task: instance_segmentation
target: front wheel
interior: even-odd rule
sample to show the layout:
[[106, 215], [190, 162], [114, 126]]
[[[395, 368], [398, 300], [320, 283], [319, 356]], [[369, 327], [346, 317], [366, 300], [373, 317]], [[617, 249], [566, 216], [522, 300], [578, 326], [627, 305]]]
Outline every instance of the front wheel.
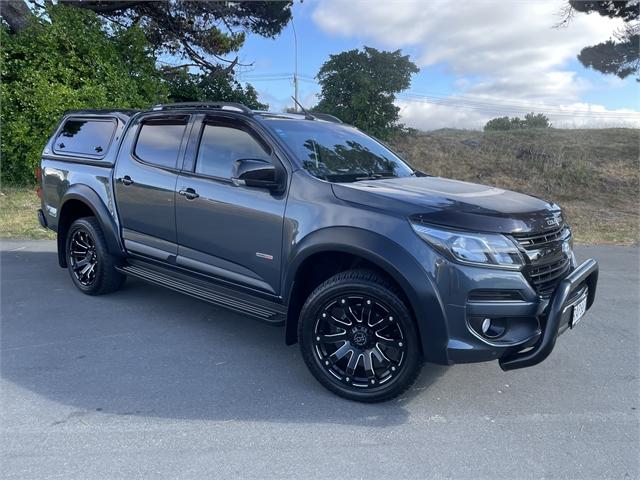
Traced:
[[393, 285], [376, 272], [361, 270], [352, 270], [337, 274], [318, 286], [309, 297], [301, 310], [298, 332], [300, 346], [304, 360], [315, 378], [328, 389], [345, 398], [365, 402], [378, 402], [392, 399], [408, 389], [418, 376], [422, 363], [417, 331], [411, 314]]

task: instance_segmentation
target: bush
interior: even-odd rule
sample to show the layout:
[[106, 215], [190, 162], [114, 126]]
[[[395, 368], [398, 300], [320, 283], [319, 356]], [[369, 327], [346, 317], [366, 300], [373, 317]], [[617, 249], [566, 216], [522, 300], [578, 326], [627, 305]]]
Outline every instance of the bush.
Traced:
[[28, 28], [18, 34], [11, 34], [3, 27], [0, 31], [2, 50], [0, 65], [2, 84], [0, 88], [0, 107], [2, 167], [1, 178], [3, 183], [19, 184], [32, 183], [34, 179], [33, 172], [40, 159], [43, 147], [63, 113], [73, 109], [104, 108], [141, 108], [166, 99], [166, 88], [163, 84], [161, 73], [155, 68], [155, 58], [141, 30], [136, 27], [106, 31], [95, 13], [81, 9], [57, 5], [47, 9], [47, 18], [36, 18]]
[[532, 112], [525, 115], [525, 119], [520, 119], [519, 117], [509, 118], [508, 116], [495, 118], [487, 122], [484, 127], [484, 131], [501, 131], [521, 129], [540, 128], [550, 128], [551, 124], [548, 118], [543, 113], [536, 114]]

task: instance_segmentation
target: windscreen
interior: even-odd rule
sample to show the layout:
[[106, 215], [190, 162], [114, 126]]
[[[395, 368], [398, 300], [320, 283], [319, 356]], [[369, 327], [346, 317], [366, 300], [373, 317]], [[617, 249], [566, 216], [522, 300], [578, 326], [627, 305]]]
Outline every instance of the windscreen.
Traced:
[[270, 127], [293, 152], [306, 170], [318, 178], [333, 182], [349, 182], [382, 178], [404, 177], [413, 175], [413, 170], [396, 155], [379, 142], [350, 126], [318, 121], [285, 119], [272, 117], [264, 120], [265, 124]]

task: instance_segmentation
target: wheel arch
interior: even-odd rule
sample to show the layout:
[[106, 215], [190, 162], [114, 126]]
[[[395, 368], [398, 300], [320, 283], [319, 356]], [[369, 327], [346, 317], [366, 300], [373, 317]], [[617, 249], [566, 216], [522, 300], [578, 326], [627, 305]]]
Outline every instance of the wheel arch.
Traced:
[[64, 268], [67, 266], [66, 257], [66, 239], [69, 228], [76, 219], [86, 216], [92, 216], [97, 219], [106, 239], [108, 251], [113, 255], [120, 257], [126, 256], [119, 234], [119, 229], [113, 217], [99, 195], [87, 185], [72, 185], [66, 192], [61, 200], [58, 217], [57, 236], [57, 245], [59, 265]]
[[[383, 274], [397, 286], [415, 319], [425, 358], [436, 363], [446, 363], [446, 350], [447, 334], [443, 308], [435, 291], [424, 270], [412, 256], [401, 246], [389, 239], [374, 232], [354, 227], [331, 227], [314, 232], [303, 239], [292, 252], [283, 285], [284, 299], [288, 307], [285, 334], [285, 340], [287, 344], [297, 343], [297, 327], [300, 310], [310, 291], [320, 283], [334, 274], [352, 268], [371, 268]], [[335, 258], [339, 268], [329, 275], [311, 282], [311, 286], [305, 284], [305, 275], [316, 267], [324, 269], [327, 260]]]

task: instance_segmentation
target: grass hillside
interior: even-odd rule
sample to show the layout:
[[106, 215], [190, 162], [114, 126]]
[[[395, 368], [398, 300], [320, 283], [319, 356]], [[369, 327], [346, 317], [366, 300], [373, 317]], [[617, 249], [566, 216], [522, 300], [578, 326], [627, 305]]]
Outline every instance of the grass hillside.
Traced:
[[489, 132], [445, 129], [431, 132], [422, 132], [397, 138], [392, 144], [415, 167], [430, 174], [490, 185], [538, 196], [554, 201], [563, 207], [575, 233], [576, 241], [586, 243], [637, 243], [640, 238], [640, 199], [639, 195], [640, 177], [640, 130], [632, 129], [569, 130], [547, 129]]

